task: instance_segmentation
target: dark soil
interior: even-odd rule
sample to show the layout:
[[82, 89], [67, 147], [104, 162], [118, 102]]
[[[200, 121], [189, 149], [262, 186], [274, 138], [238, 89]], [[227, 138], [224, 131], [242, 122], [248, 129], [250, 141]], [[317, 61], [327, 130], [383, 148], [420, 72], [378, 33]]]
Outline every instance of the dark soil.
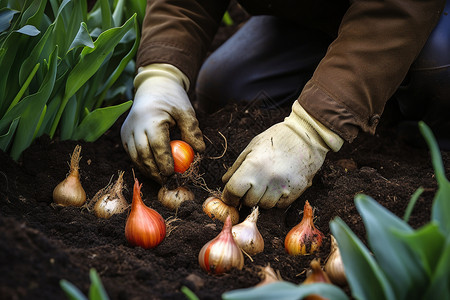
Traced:
[[[43, 136], [24, 152], [19, 162], [14, 162], [4, 153], [0, 153], [0, 293], [2, 299], [66, 299], [59, 285], [61, 278], [70, 281], [87, 294], [90, 284], [89, 269], [96, 268], [111, 299], [187, 299], [179, 288], [186, 286], [196, 293], [200, 299], [220, 299], [222, 292], [253, 286], [259, 282], [259, 267], [269, 264], [280, 273], [284, 280], [300, 284], [305, 278], [304, 271], [315, 256], [324, 261], [329, 252], [330, 242], [329, 222], [336, 216], [340, 216], [361, 239], [365, 238], [364, 227], [354, 205], [354, 196], [359, 193], [368, 194], [401, 218], [411, 196], [421, 186], [425, 188], [416, 205], [409, 222], [415, 229], [429, 220], [432, 200], [437, 188], [428, 150], [410, 146], [399, 140], [388, 111], [375, 136], [362, 134], [351, 144], [345, 144], [339, 153], [330, 153], [310, 188], [287, 209], [261, 210], [258, 227], [265, 241], [265, 251], [254, 256], [252, 261], [246, 256], [244, 268], [221, 275], [209, 275], [199, 267], [197, 257], [202, 246], [217, 235], [223, 226], [219, 221], [211, 220], [202, 210], [202, 202], [210, 195], [204, 190], [192, 185], [197, 200], [182, 205], [177, 213], [167, 209], [157, 201], [157, 193], [160, 186], [135, 170], [136, 177], [143, 183], [142, 195], [145, 203], [159, 212], [165, 219], [176, 216], [175, 228], [157, 248], [148, 250], [130, 246], [125, 239], [124, 228], [129, 211], [106, 220], [98, 218], [86, 209], [55, 207], [52, 203], [52, 190], [67, 175], [69, 158], [76, 144], [82, 145], [82, 157], [80, 165], [81, 181], [89, 198], [108, 184], [113, 175], [116, 180], [119, 169], [125, 171], [125, 198], [131, 203], [134, 166], [121, 146], [120, 129], [123, 117], [95, 143], [52, 140]], [[231, 104], [213, 115], [198, 115], [206, 139], [207, 147], [200, 164], [200, 171], [209, 188], [214, 190], [223, 188], [221, 176], [253, 137], [288, 114], [288, 109], [268, 109], [264, 100], [249, 107]], [[289, 230], [299, 222], [305, 199], [315, 208], [316, 225], [326, 236], [323, 246], [317, 255], [302, 257], [291, 257], [284, 251], [284, 239]], [[450, 172], [450, 152], [443, 152], [444, 163]], [[240, 210], [240, 221], [244, 219], [251, 210], [243, 206]], [[227, 139], [227, 152], [221, 157], [225, 141], [221, 134]]]

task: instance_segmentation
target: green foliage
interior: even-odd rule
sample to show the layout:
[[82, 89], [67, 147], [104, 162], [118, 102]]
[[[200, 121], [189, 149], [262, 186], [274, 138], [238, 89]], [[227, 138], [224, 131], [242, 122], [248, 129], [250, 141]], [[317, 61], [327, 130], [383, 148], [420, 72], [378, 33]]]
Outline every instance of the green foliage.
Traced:
[[1, 0], [4, 4], [0, 10], [0, 68], [2, 75], [0, 79], [0, 149], [9, 153], [13, 159], [17, 160], [25, 149], [30, 146], [34, 139], [45, 134], [54, 139], [57, 132], [62, 140], [70, 139], [92, 141], [100, 137], [131, 106], [132, 101], [123, 101], [124, 97], [132, 98], [134, 67], [134, 59], [139, 42], [139, 30], [144, 16], [146, 0], [99, 0], [88, 13], [87, 0], [28, 0], [24, 1], [12, 0]]
[[68, 299], [73, 300], [110, 300], [104, 288], [100, 278], [98, 274], [95, 269], [90, 269], [90, 275], [91, 285], [89, 291], [89, 299], [74, 285], [68, 281], [64, 279], [60, 280], [60, 285], [63, 290], [68, 298]]
[[[413, 195], [407, 208], [403, 219], [398, 217], [367, 195], [356, 195], [355, 203], [364, 223], [367, 234], [367, 240], [370, 250], [366, 246], [338, 216], [330, 222], [330, 228], [338, 243], [352, 295], [355, 299], [363, 300], [442, 299], [450, 299], [450, 183], [446, 177], [441, 155], [435, 139], [429, 127], [424, 122], [419, 122], [419, 127], [429, 146], [433, 165], [438, 185], [438, 190], [433, 199], [431, 220], [421, 228], [413, 229], [407, 222], [414, 205], [423, 189], [419, 188]], [[313, 287], [308, 285], [297, 285], [286, 282], [278, 282], [266, 286], [230, 291], [223, 294], [221, 298], [230, 300], [259, 299], [300, 299], [312, 292]], [[337, 287], [322, 284], [320, 288], [315, 289], [314, 293], [330, 299], [347, 299]]]
[[[352, 294], [357, 299], [450, 299], [450, 184], [445, 175], [442, 159], [435, 138], [426, 123], [420, 122], [419, 127], [429, 146], [438, 186], [438, 190], [433, 200], [431, 220], [419, 229], [413, 229], [406, 222], [412, 208], [409, 204], [404, 220], [397, 217], [368, 196], [362, 195], [356, 196], [355, 201], [356, 206], [364, 222], [370, 251], [354, 234], [341, 219], [337, 218], [330, 223], [331, 230], [338, 242]], [[418, 196], [416, 192], [411, 199], [410, 205], [417, 200]]]

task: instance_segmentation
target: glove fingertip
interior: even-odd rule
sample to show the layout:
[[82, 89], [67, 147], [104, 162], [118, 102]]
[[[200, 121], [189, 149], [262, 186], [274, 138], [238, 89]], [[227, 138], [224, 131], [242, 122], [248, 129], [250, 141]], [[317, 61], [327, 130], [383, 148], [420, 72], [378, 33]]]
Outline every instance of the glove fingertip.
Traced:
[[226, 185], [222, 193], [222, 200], [224, 203], [235, 207], [238, 206], [240, 199], [239, 197], [235, 195], [231, 192], [229, 190]]

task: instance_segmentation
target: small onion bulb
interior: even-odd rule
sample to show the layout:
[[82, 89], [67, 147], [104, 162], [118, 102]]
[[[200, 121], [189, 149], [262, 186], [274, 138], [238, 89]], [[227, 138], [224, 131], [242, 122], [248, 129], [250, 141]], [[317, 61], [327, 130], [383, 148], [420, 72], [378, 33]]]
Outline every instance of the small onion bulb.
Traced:
[[140, 193], [142, 183], [141, 186], [136, 178], [133, 191], [133, 197], [131, 211], [127, 219], [125, 230], [125, 235], [127, 240], [131, 245], [138, 246], [146, 249], [153, 248], [160, 244], [166, 236], [166, 225], [164, 220], [160, 214], [143, 203]]
[[162, 186], [158, 193], [158, 200], [166, 207], [172, 210], [178, 209], [183, 202], [188, 201], [194, 201], [195, 197], [192, 191], [186, 187], [180, 186], [174, 189], [169, 189], [165, 186]]
[[[331, 282], [326, 272], [322, 270], [319, 260], [315, 259], [310, 262], [311, 271], [305, 280], [302, 284], [322, 283], [326, 283], [331, 284]], [[306, 300], [325, 300], [329, 299], [316, 294], [312, 294], [305, 297], [302, 299]]]
[[271, 264], [267, 264], [266, 267], [261, 267], [261, 271], [258, 273], [262, 280], [255, 286], [261, 286], [269, 284], [275, 282], [283, 281], [283, 280], [279, 272], [275, 272], [275, 270], [269, 265]]
[[205, 244], [201, 249], [198, 256], [198, 260], [201, 268], [210, 273], [217, 274], [221, 274], [228, 271], [233, 268], [242, 269], [244, 264], [244, 258], [241, 250], [234, 240], [231, 231], [232, 227], [231, 218], [229, 215], [225, 221], [222, 231], [216, 237]]
[[82, 186], [80, 181], [79, 166], [79, 162], [81, 158], [81, 146], [77, 145], [74, 150], [71, 156], [70, 170], [68, 176], [54, 188], [53, 193], [53, 201], [57, 204], [63, 206], [74, 206], [79, 207], [85, 204], [86, 200], [86, 194]]
[[257, 221], [259, 213], [259, 208], [256, 206], [243, 222], [233, 226], [232, 229], [233, 236], [235, 240], [238, 245], [243, 251], [249, 255], [254, 255], [259, 253], [264, 250], [264, 241], [257, 227]]
[[212, 196], [207, 198], [204, 202], [202, 206], [204, 211], [209, 217], [213, 219], [217, 219], [224, 222], [229, 215], [233, 225], [238, 223], [239, 219], [239, 213], [235, 207], [226, 204], [220, 199], [216, 197]]
[[338, 245], [336, 240], [332, 234], [331, 236], [331, 249], [330, 254], [325, 264], [324, 268], [328, 275], [331, 281], [336, 284], [341, 286], [345, 286], [347, 284], [347, 280], [342, 259]]
[[124, 171], [119, 172], [119, 176], [113, 186], [109, 185], [105, 188], [101, 189], [93, 198], [91, 202], [95, 203], [94, 208], [94, 212], [97, 217], [102, 218], [108, 219], [113, 215], [122, 213], [129, 207], [128, 203], [124, 197], [122, 192], [123, 188], [123, 179]]
[[313, 218], [313, 211], [308, 201], [306, 201], [304, 207], [303, 217], [300, 223], [298, 224], [289, 231], [285, 239], [285, 248], [288, 254], [295, 256], [298, 255], [306, 255], [311, 254], [319, 250], [324, 236], [322, 232], [317, 229], [314, 225]]
[[172, 154], [174, 161], [174, 171], [177, 173], [184, 173], [190, 166], [194, 159], [194, 151], [191, 146], [187, 143], [183, 141], [179, 140], [174, 140], [170, 142]]

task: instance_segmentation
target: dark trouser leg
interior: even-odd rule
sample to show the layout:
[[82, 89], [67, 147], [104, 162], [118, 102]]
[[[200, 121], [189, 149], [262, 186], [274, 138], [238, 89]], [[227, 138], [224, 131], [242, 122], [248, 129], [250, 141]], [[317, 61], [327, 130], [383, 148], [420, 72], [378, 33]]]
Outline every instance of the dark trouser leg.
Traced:
[[400, 126], [400, 134], [408, 141], [412, 142], [416, 139], [418, 144], [423, 144], [423, 140], [417, 128], [417, 121], [422, 120], [430, 127], [437, 138], [441, 148], [446, 149], [450, 149], [450, 1], [447, 1], [446, 6], [440, 20], [414, 64], [412, 66], [404, 82], [397, 92], [395, 97], [398, 101], [399, 107], [406, 120]]
[[270, 16], [257, 16], [250, 19], [247, 23], [208, 58], [203, 65], [199, 74], [196, 87], [197, 108], [207, 112], [216, 111], [230, 102], [249, 102], [260, 97], [268, 97], [279, 105], [291, 105], [299, 95], [303, 87], [310, 78], [317, 65], [325, 53], [331, 39], [323, 33], [310, 29], [302, 28], [297, 24], [286, 21]]

